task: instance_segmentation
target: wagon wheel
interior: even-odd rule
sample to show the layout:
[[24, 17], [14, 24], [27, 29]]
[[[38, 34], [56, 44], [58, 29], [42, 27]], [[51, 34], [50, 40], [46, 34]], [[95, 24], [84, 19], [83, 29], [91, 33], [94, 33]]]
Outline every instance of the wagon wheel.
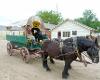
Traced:
[[11, 57], [12, 55], [12, 45], [9, 41], [9, 43], [7, 43], [7, 52]]
[[28, 49], [25, 47], [24, 46], [21, 50], [21, 54], [24, 62], [25, 61], [27, 64], [29, 62], [30, 56]]

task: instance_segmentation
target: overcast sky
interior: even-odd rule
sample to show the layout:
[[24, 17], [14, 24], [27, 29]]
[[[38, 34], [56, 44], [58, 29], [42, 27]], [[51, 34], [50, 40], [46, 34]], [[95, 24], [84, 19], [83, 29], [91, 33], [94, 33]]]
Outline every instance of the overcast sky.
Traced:
[[59, 13], [60, 11], [65, 20], [66, 18], [73, 19], [79, 17], [81, 17], [83, 12], [85, 9], [89, 9], [93, 10], [93, 11], [99, 19], [100, 21], [100, 0], [0, 0], [0, 25], [7, 25], [13, 22], [14, 22], [27, 19], [30, 16], [35, 15], [38, 11], [43, 10], [53, 10], [57, 11], [57, 9]]

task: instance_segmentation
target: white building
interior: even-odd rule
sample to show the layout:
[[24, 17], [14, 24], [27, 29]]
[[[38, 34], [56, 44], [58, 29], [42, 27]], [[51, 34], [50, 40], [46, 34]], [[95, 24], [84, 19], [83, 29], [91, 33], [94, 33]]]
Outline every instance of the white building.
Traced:
[[66, 20], [58, 25], [53, 29], [51, 31], [51, 39], [56, 38], [66, 39], [66, 38], [78, 36], [86, 36], [92, 34], [90, 33], [94, 34], [95, 30], [95, 29], [89, 27], [78, 22], [71, 20], [66, 19]]
[[[23, 35], [23, 29], [21, 27], [13, 26], [10, 28], [10, 26], [0, 26], [0, 39], [4, 39], [5, 40], [6, 39], [6, 35]], [[8, 28], [10, 29], [7, 29]]]

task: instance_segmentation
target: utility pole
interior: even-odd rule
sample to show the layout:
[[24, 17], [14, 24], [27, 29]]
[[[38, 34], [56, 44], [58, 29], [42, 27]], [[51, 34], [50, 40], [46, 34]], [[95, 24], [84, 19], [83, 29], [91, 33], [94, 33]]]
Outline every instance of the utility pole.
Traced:
[[58, 14], [58, 4], [56, 2], [56, 10]]

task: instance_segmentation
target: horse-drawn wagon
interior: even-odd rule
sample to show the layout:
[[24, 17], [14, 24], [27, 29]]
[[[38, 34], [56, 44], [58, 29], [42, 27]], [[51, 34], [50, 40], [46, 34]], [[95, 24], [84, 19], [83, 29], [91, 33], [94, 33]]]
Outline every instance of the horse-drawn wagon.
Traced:
[[[24, 26], [24, 30], [23, 33], [25, 34], [21, 35], [6, 35], [6, 40], [10, 42], [7, 43], [7, 51], [10, 56], [14, 54], [12, 53], [16, 53], [17, 50], [18, 52], [22, 57], [25, 62], [28, 62], [30, 58], [40, 57], [38, 56], [40, 56], [39, 52], [40, 54], [42, 46], [42, 41], [46, 39], [47, 39], [49, 38], [45, 35], [41, 33], [40, 35], [40, 32], [43, 32], [38, 28], [41, 27], [41, 21], [37, 20], [36, 21], [35, 19], [31, 21], [31, 24], [33, 23], [33, 25], [28, 24], [29, 23], [29, 19], [27, 24], [27, 25]], [[36, 33], [37, 28], [38, 30]]]
[[[47, 35], [40, 34], [42, 33], [42, 31], [39, 27], [41, 26], [41, 23], [38, 21], [34, 20], [30, 23], [32, 23], [32, 25], [27, 24], [25, 27], [25, 32], [24, 30], [25, 34], [23, 35], [7, 35], [6, 38], [9, 42], [7, 44], [7, 51], [11, 57], [11, 55], [12, 55], [14, 51], [18, 50], [20, 54], [25, 62], [28, 62], [30, 59], [31, 58], [39, 57], [42, 53], [42, 64], [44, 68], [48, 71], [50, 71], [50, 69], [47, 62], [49, 56], [50, 58], [50, 62], [53, 63], [54, 63], [53, 58], [61, 60], [64, 60], [65, 62], [64, 70], [63, 70], [62, 74], [62, 78], [67, 78], [69, 74], [68, 75], [68, 70], [71, 69], [71, 63], [78, 58], [80, 59], [80, 61], [85, 63], [87, 62], [83, 59], [82, 58], [82, 52], [86, 51], [88, 56], [93, 63], [98, 63], [99, 61], [99, 51], [98, 46], [97, 39], [93, 40], [85, 37], [80, 37], [70, 38], [63, 40], [58, 40], [60, 39], [54, 40], [46, 40], [46, 41], [44, 40], [49, 38], [45, 36]], [[43, 28], [43, 23], [42, 26]], [[41, 42], [44, 41], [43, 43]], [[33, 28], [32, 26], [33, 24]]]

